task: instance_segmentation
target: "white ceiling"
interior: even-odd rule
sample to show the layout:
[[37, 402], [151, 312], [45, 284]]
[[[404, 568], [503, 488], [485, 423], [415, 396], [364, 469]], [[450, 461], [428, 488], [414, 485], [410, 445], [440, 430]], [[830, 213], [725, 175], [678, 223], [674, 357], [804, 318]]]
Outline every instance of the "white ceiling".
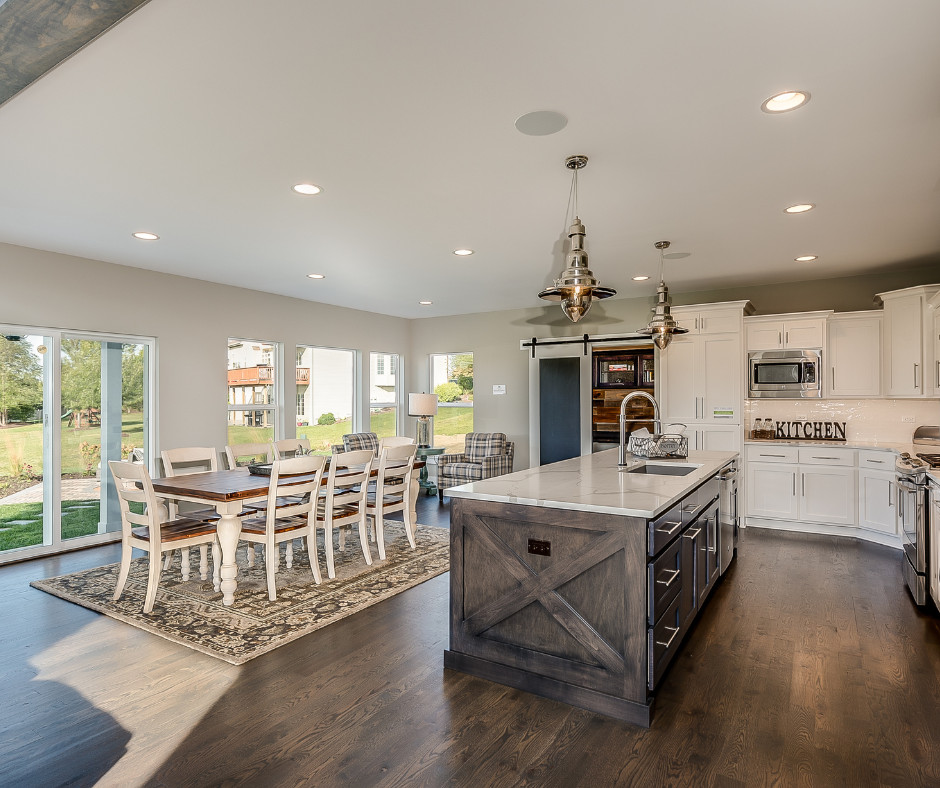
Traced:
[[[631, 282], [633, 274], [657, 275], [656, 240], [669, 239], [685, 259], [666, 262], [666, 278], [674, 292], [848, 275], [940, 260], [940, 7], [936, 0], [799, 0], [785, 4], [736, 0], [642, 2], [517, 0], [350, 2], [211, 0], [153, 0], [0, 108], [0, 241], [399, 316], [432, 316], [543, 305], [535, 295], [558, 273], [570, 175], [563, 162], [572, 153], [591, 159], [580, 177], [580, 206], [592, 269], [620, 298], [652, 295], [656, 284]], [[570, 118], [565, 130], [544, 138], [521, 135], [513, 125], [518, 115], [549, 108]], [[773, 117], [759, 111], [763, 99], [787, 89], [809, 90], [813, 98], [803, 109]], [[300, 198], [290, 187], [303, 180], [320, 184], [323, 194]], [[784, 206], [808, 200], [819, 207], [804, 216], [784, 215]], [[130, 237], [136, 229], [157, 232], [162, 240], [146, 243]], [[793, 263], [801, 254], [819, 254], [816, 263]], [[477, 251], [467, 259], [451, 254], [459, 246]]]

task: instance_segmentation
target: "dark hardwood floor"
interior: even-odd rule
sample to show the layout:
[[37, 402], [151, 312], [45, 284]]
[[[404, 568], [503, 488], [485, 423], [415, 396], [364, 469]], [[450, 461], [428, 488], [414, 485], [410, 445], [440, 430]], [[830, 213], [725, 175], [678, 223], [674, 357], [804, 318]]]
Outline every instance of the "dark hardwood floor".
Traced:
[[[558, 786], [937, 786], [940, 781], [940, 630], [938, 619], [917, 610], [902, 584], [898, 551], [850, 540], [750, 529], [743, 532], [738, 560], [726, 574], [662, 685], [652, 727], [649, 731], [442, 668], [442, 655], [447, 643], [447, 574], [237, 668], [29, 588], [28, 581], [117, 560], [116, 546], [0, 567], [0, 667], [0, 785], [33, 786], [75, 785]], [[419, 502], [420, 522], [447, 524], [449, 507], [433, 497]]]

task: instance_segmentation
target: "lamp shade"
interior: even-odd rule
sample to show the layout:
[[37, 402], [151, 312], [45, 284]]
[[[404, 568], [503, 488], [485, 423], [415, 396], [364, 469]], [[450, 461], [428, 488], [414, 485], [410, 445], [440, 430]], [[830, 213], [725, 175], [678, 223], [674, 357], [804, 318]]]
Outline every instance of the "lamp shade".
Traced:
[[408, 416], [431, 416], [436, 415], [438, 408], [438, 398], [436, 394], [418, 393], [409, 393], [408, 398]]

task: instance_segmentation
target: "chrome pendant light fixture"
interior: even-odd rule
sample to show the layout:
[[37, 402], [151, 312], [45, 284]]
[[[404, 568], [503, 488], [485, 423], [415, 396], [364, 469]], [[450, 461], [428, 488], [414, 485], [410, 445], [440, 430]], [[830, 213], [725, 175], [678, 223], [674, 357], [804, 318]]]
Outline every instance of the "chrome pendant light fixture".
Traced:
[[667, 287], [664, 281], [664, 250], [670, 246], [670, 241], [660, 241], [653, 244], [660, 252], [660, 281], [657, 291], [657, 304], [652, 308], [653, 316], [646, 328], [640, 330], [636, 333], [651, 336], [655, 345], [661, 350], [666, 348], [674, 335], [688, 333], [688, 329], [680, 327], [670, 312], [670, 301]]
[[[566, 266], [558, 278], [554, 280], [554, 286], [539, 292], [538, 296], [543, 299], [561, 303], [562, 310], [572, 322], [577, 322], [586, 315], [595, 299], [607, 298], [616, 294], [614, 289], [601, 287], [588, 266], [588, 256], [584, 248], [585, 228], [578, 215], [578, 197], [577, 172], [587, 164], [587, 156], [569, 156], [565, 162], [565, 166], [573, 171], [568, 208], [565, 219], [565, 223], [570, 241], [570, 250], [566, 256]], [[568, 227], [568, 219], [573, 213], [573, 221]]]

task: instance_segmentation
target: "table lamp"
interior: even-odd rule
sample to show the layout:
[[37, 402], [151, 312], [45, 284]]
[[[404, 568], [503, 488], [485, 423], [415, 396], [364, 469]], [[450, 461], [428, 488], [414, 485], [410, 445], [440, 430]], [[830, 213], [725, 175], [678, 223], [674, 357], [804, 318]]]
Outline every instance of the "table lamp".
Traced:
[[431, 425], [431, 417], [437, 414], [438, 404], [437, 394], [417, 393], [409, 393], [408, 406], [408, 415], [417, 417], [416, 432], [416, 442], [418, 447], [423, 448], [430, 447], [432, 434]]

